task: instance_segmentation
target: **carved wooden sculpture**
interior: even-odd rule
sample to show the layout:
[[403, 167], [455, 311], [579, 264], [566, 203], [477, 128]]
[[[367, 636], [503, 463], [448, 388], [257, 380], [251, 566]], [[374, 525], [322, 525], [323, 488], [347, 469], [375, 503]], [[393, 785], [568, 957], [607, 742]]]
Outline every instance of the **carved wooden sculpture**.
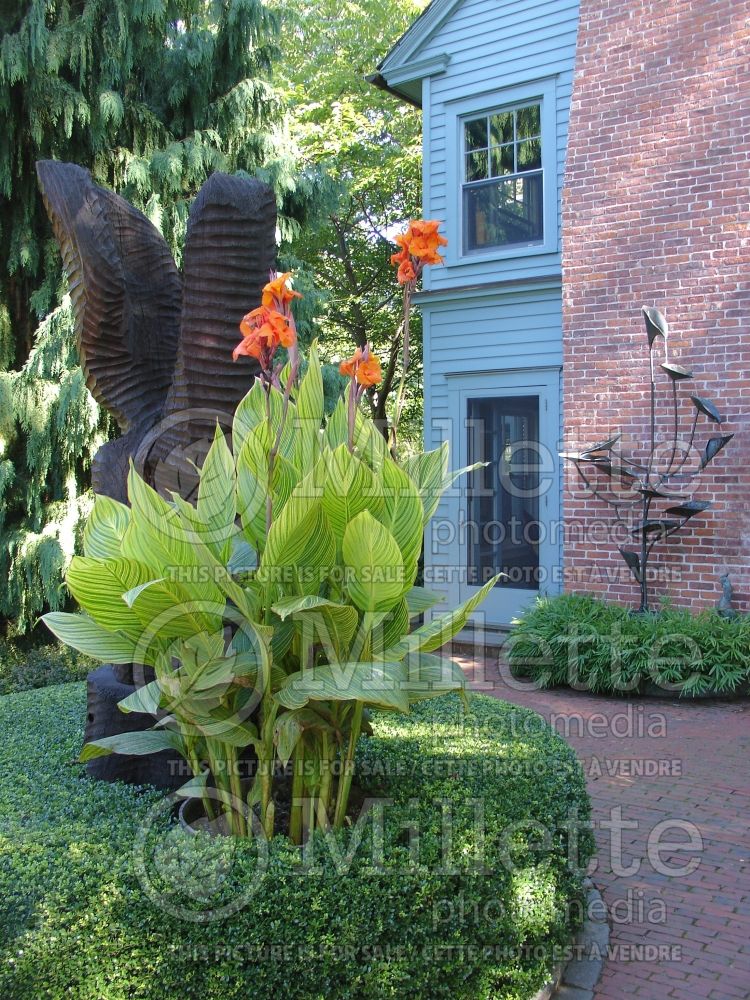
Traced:
[[69, 280], [81, 363], [91, 394], [115, 417], [123, 436], [99, 449], [92, 468], [93, 490], [125, 502], [128, 461], [132, 455], [147, 480], [160, 490], [175, 489], [188, 498], [193, 486], [192, 463], [206, 448], [217, 419], [225, 426], [248, 387], [253, 370], [247, 361], [231, 362], [241, 316], [260, 303], [262, 288], [275, 261], [275, 197], [267, 184], [216, 173], [203, 185], [190, 210], [181, 278], [162, 235], [146, 217], [121, 197], [94, 184], [87, 169], [55, 161], [37, 162], [38, 178]]
[[[193, 461], [199, 465], [212, 439], [217, 419], [229, 431], [235, 407], [248, 390], [257, 369], [250, 360], [231, 361], [242, 315], [260, 304], [262, 288], [276, 259], [274, 191], [261, 182], [216, 173], [203, 185], [190, 210], [181, 278], [164, 238], [146, 217], [121, 197], [94, 184], [88, 171], [73, 164], [41, 160], [37, 165], [38, 178], [69, 280], [80, 360], [88, 386], [97, 401], [113, 415], [123, 435], [99, 448], [92, 464], [93, 490], [125, 502], [128, 467], [131, 456], [145, 479], [163, 494], [171, 488], [189, 500], [195, 485]], [[86, 741], [153, 724], [151, 716], [123, 715], [116, 706], [134, 682], [132, 669], [105, 666], [89, 675]], [[148, 757], [106, 756], [87, 763], [88, 773], [99, 778], [176, 787], [184, 781], [181, 759], [162, 753]]]

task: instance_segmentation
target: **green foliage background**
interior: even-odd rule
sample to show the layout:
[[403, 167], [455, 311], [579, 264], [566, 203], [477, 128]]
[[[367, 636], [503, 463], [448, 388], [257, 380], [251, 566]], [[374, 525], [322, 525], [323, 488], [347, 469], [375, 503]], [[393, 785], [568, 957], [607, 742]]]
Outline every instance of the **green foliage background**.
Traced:
[[[97, 182], [112, 187], [142, 209], [163, 232], [178, 261], [190, 201], [212, 170], [244, 171], [272, 183], [278, 197], [283, 265], [302, 267], [298, 287], [308, 293], [301, 317], [303, 340], [322, 331], [331, 358], [349, 352], [368, 324], [378, 345], [388, 336], [395, 307], [384, 228], [416, 211], [418, 199], [418, 118], [366, 84], [363, 78], [426, 1], [336, 4], [271, 0], [11, 0], [0, 8], [0, 303], [0, 577], [0, 616], [12, 632], [28, 632], [42, 610], [63, 604], [62, 571], [72, 553], [91, 502], [86, 492], [91, 455], [114, 430], [86, 390], [73, 347], [71, 314], [59, 258], [36, 185], [34, 160], [54, 157], [88, 166]], [[357, 271], [351, 280], [345, 257], [329, 249], [336, 217], [347, 219], [348, 247]], [[325, 372], [331, 397], [339, 387], [334, 367]], [[377, 220], [378, 235], [362, 221], [370, 215]], [[402, 191], [405, 199], [390, 207], [394, 192]]]

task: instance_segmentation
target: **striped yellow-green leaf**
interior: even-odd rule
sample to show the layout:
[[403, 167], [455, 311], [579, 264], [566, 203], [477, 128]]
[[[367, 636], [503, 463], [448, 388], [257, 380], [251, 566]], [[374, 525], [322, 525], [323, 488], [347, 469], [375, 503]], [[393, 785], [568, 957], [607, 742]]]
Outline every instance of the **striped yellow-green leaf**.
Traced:
[[[352, 386], [348, 386], [345, 396], [341, 398], [327, 420], [325, 431], [325, 439], [331, 450], [335, 450], [339, 445], [348, 443], [349, 437], [349, 396]], [[354, 445], [358, 454], [372, 454], [369, 446], [370, 432], [370, 422], [365, 420], [361, 412], [356, 411]]]
[[413, 586], [406, 596], [406, 601], [410, 618], [415, 617], [428, 611], [436, 604], [445, 600], [442, 595], [432, 592], [422, 587]]
[[385, 651], [382, 655], [387, 658], [399, 659], [410, 653], [427, 652], [441, 648], [465, 626], [469, 616], [482, 602], [504, 574], [500, 573], [490, 580], [468, 600], [457, 608], [438, 617], [406, 636], [396, 645]]
[[69, 590], [82, 609], [103, 627], [111, 631], [122, 631], [135, 640], [139, 638], [143, 630], [141, 619], [130, 609], [125, 596], [127, 592], [151, 579], [153, 571], [140, 563], [126, 559], [97, 559], [77, 556], [72, 559], [66, 575], [66, 582]]
[[274, 741], [276, 745], [279, 759], [284, 766], [288, 763], [299, 740], [306, 731], [325, 731], [330, 732], [331, 728], [319, 714], [309, 708], [302, 708], [285, 712], [277, 719], [274, 728]]
[[[267, 406], [270, 406], [270, 428], [274, 439], [282, 422], [284, 410], [284, 396], [278, 389], [271, 387], [269, 396], [260, 381], [256, 380], [251, 389], [240, 402], [235, 412], [233, 424], [232, 441], [234, 455], [238, 456], [248, 435], [267, 420]], [[295, 406], [290, 401], [279, 450], [289, 459], [293, 459], [294, 449], [294, 422]]]
[[86, 615], [74, 614], [62, 612], [52, 612], [43, 616], [42, 620], [58, 639], [85, 654], [105, 662], [127, 664], [133, 662], [136, 644], [132, 639], [122, 634], [109, 631]]
[[166, 578], [168, 588], [173, 591], [177, 600], [181, 600], [216, 605], [222, 601], [222, 595], [209, 570], [211, 564], [203, 554], [205, 547], [195, 544], [196, 537], [190, 526], [186, 528], [177, 509], [162, 498], [137, 475], [131, 463], [128, 487], [132, 510], [130, 523], [122, 542], [123, 556], [143, 564], [151, 569], [153, 578]]
[[[213, 441], [200, 470], [197, 502], [192, 523], [214, 555], [222, 562], [227, 562], [231, 553], [232, 541], [235, 531], [236, 504], [235, 469], [234, 459], [217, 422]], [[186, 505], [187, 510], [194, 511], [190, 506]]]
[[179, 734], [170, 730], [160, 729], [153, 729], [144, 731], [128, 732], [99, 739], [85, 744], [81, 752], [79, 759], [82, 763], [101, 756], [105, 756], [113, 753], [137, 756], [147, 755], [165, 750], [173, 750], [185, 757], [185, 748], [183, 739]]
[[443, 442], [440, 448], [408, 458], [405, 463], [405, 470], [415, 484], [421, 498], [424, 510], [424, 524], [426, 525], [434, 514], [443, 492], [445, 480], [448, 473], [448, 453], [449, 447], [447, 442]]
[[382, 513], [382, 522], [390, 531], [400, 548], [406, 569], [407, 578], [411, 577], [412, 583], [417, 571], [417, 566], [423, 543], [424, 508], [416, 487], [408, 475], [388, 457], [383, 463], [380, 474], [383, 486], [384, 507]]
[[409, 712], [409, 696], [403, 685], [406, 675], [406, 669], [403, 663], [382, 661], [364, 662], [353, 661], [340, 664], [333, 664], [316, 667], [290, 675], [275, 697], [280, 704], [289, 709], [302, 708], [311, 701], [361, 701], [368, 704], [402, 712]]
[[409, 629], [409, 618], [407, 605], [405, 600], [401, 600], [378, 622], [372, 630], [371, 645], [373, 654], [379, 654], [382, 650], [390, 648], [399, 642]]
[[321, 427], [324, 414], [324, 392], [322, 375], [317, 348], [317, 341], [313, 341], [309, 353], [308, 366], [296, 396], [296, 417], [294, 462], [298, 471], [303, 475], [313, 467], [319, 457], [322, 439]]
[[349, 523], [344, 533], [342, 550], [344, 562], [346, 586], [352, 601], [361, 611], [370, 612], [388, 611], [402, 598], [409, 584], [405, 582], [404, 562], [399, 548], [392, 534], [367, 511], [363, 511]]
[[326, 475], [323, 493], [323, 509], [330, 525], [338, 541], [342, 540], [347, 526], [361, 511], [368, 510], [376, 517], [380, 517], [384, 507], [383, 486], [364, 462], [352, 454], [346, 445], [341, 445], [328, 454], [326, 462]]
[[118, 559], [121, 555], [121, 542], [130, 521], [130, 509], [125, 505], [104, 495], [97, 495], [83, 533], [83, 546], [85, 556], [98, 559]]
[[134, 692], [118, 702], [118, 708], [126, 714], [133, 712], [155, 715], [159, 708], [161, 689], [158, 681], [154, 680], [143, 686], [136, 688]]
[[260, 564], [259, 578], [275, 584], [285, 594], [318, 594], [322, 583], [327, 579], [336, 558], [336, 545], [334, 536], [323, 511], [322, 500], [317, 494], [314, 469], [294, 490], [286, 504], [272, 524]]
[[313, 595], [285, 598], [273, 604], [273, 610], [283, 621], [291, 616], [297, 623], [302, 635], [309, 643], [322, 645], [331, 659], [341, 660], [347, 653], [358, 624], [358, 614], [356, 609], [350, 605], [344, 605]]
[[[264, 423], [255, 428], [247, 437], [237, 460], [237, 506], [245, 536], [255, 548], [263, 551], [266, 537], [267, 498], [269, 474], [269, 456], [273, 444], [268, 425]], [[275, 457], [272, 481], [272, 516], [276, 517], [287, 501], [299, 479], [297, 469], [281, 453]]]
[[407, 656], [403, 662], [406, 669], [406, 676], [401, 687], [408, 693], [409, 702], [413, 703], [433, 697], [437, 697], [452, 691], [462, 692], [466, 686], [466, 679], [460, 667], [453, 660], [421, 652]]

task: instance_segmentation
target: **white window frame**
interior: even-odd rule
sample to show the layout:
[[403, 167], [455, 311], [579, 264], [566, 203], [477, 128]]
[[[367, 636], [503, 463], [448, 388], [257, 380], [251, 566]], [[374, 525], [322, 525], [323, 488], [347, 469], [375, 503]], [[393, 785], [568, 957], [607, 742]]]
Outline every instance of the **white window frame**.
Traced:
[[[449, 242], [446, 252], [446, 266], [454, 266], [489, 261], [557, 253], [559, 248], [558, 213], [559, 183], [557, 174], [556, 79], [552, 77], [526, 84], [502, 89], [447, 103], [446, 108], [448, 135], [452, 137], [453, 152], [447, 156], [446, 182], [448, 191], [446, 229]], [[463, 243], [464, 225], [463, 215], [464, 167], [464, 122], [485, 114], [489, 115], [527, 105], [539, 102], [541, 119], [544, 235], [541, 242], [500, 245], [471, 251], [464, 251]]]

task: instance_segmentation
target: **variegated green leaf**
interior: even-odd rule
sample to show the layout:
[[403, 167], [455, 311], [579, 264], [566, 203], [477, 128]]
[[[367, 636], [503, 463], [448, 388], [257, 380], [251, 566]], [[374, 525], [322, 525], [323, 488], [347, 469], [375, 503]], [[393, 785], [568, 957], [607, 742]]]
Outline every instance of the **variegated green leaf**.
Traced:
[[330, 659], [340, 660], [346, 655], [357, 628], [358, 614], [355, 608], [349, 605], [344, 605], [316, 596], [310, 596], [285, 598], [273, 604], [273, 610], [283, 620], [291, 616], [298, 622], [308, 642], [322, 645]]
[[382, 522], [390, 531], [400, 548], [406, 569], [407, 578], [416, 576], [417, 566], [423, 543], [423, 532], [424, 510], [417, 488], [407, 474], [388, 457], [383, 463], [380, 474], [383, 486], [384, 506], [382, 514]]
[[130, 521], [130, 511], [127, 506], [107, 496], [97, 495], [83, 533], [83, 548], [86, 557], [100, 559], [116, 559], [121, 557], [121, 542]]
[[118, 703], [118, 708], [126, 714], [133, 712], [155, 715], [159, 708], [161, 690], [159, 682], [155, 680], [138, 688], [132, 693]]
[[382, 485], [367, 466], [350, 452], [346, 445], [341, 445], [327, 455], [326, 475], [323, 496], [323, 509], [330, 525], [338, 541], [342, 540], [347, 526], [361, 511], [368, 510], [376, 517], [380, 516], [384, 505]]
[[83, 763], [98, 757], [114, 753], [135, 756], [147, 755], [166, 750], [173, 750], [185, 756], [185, 749], [182, 737], [174, 731], [164, 729], [128, 732], [102, 738], [85, 744], [78, 759]]
[[347, 589], [353, 602], [360, 610], [368, 612], [388, 611], [401, 599], [409, 584], [405, 582], [404, 564], [399, 547], [390, 532], [367, 511], [363, 511], [349, 523], [344, 534], [342, 549], [345, 567]]
[[399, 659], [408, 654], [420, 652], [428, 652], [441, 648], [465, 626], [470, 615], [483, 601], [504, 574], [500, 573], [490, 580], [468, 600], [454, 610], [439, 616], [402, 639], [397, 645], [385, 651], [382, 655], [387, 658]]
[[335, 539], [324, 513], [314, 482], [316, 474], [314, 469], [311, 474], [300, 482], [271, 526], [259, 570], [259, 579], [269, 581], [288, 593], [317, 594], [323, 581], [327, 578], [336, 556]]
[[120, 631], [137, 640], [143, 631], [140, 619], [128, 606], [127, 592], [138, 585], [142, 585], [151, 578], [151, 569], [137, 562], [123, 558], [102, 560], [76, 556], [71, 562], [66, 575], [66, 582], [69, 590], [82, 609], [101, 625], [111, 631]]
[[409, 630], [409, 616], [406, 601], [402, 600], [393, 607], [372, 630], [372, 654], [380, 655], [381, 651], [396, 645]]
[[407, 674], [403, 663], [382, 661], [370, 662], [353, 661], [316, 667], [290, 675], [275, 697], [278, 702], [289, 709], [302, 708], [311, 701], [361, 701], [372, 705], [408, 713], [409, 702], [408, 693], [402, 686]]
[[86, 615], [73, 614], [62, 612], [52, 612], [43, 616], [42, 620], [58, 639], [85, 654], [105, 662], [120, 664], [129, 664], [133, 662], [137, 644], [125, 635], [109, 631]]
[[406, 657], [403, 662], [406, 668], [406, 677], [401, 687], [407, 692], [410, 704], [430, 698], [440, 696], [452, 691], [463, 691], [466, 686], [466, 678], [458, 664], [447, 658], [442, 658], [426, 653], [416, 653]]
[[310, 348], [308, 366], [296, 396], [296, 415], [295, 466], [302, 476], [315, 465], [319, 457], [322, 440], [322, 424], [324, 413], [324, 392], [322, 375], [317, 348], [317, 341], [313, 341]]
[[429, 610], [436, 604], [446, 599], [443, 596], [432, 592], [422, 587], [414, 586], [406, 595], [406, 601], [410, 618], [412, 618], [424, 613]]
[[421, 498], [424, 510], [424, 524], [426, 525], [434, 514], [445, 487], [445, 481], [448, 474], [448, 457], [449, 447], [447, 442], [443, 442], [440, 448], [408, 458], [405, 463], [405, 470], [415, 484]]

